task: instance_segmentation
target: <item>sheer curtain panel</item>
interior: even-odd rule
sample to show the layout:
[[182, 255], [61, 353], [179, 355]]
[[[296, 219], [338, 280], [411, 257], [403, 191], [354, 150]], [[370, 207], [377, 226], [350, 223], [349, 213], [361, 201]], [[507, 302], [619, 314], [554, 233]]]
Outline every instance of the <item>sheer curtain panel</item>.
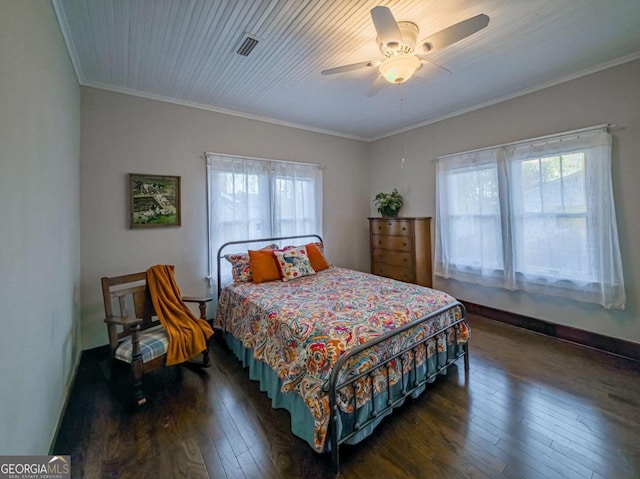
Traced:
[[486, 285], [566, 297], [581, 301], [599, 304], [606, 308], [624, 308], [626, 302], [611, 179], [611, 137], [604, 128], [516, 143], [442, 158], [437, 162], [437, 221], [435, 275]]
[[[322, 172], [319, 166], [207, 153], [208, 222], [209, 240], [209, 276], [211, 284], [216, 275], [216, 255], [220, 246], [226, 242], [247, 239], [256, 239], [289, 235], [322, 234]], [[238, 245], [238, 251], [259, 248], [259, 244], [253, 243], [246, 246]]]
[[271, 168], [273, 224], [273, 232], [275, 236], [285, 236], [320, 233], [322, 221], [322, 172], [319, 167], [281, 162], [271, 162]]

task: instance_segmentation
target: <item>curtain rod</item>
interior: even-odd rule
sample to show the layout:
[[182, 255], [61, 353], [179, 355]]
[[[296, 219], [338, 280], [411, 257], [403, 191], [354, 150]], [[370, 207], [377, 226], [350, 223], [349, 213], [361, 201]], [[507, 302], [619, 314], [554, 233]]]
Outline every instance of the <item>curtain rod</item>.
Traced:
[[283, 163], [297, 165], [310, 166], [314, 167], [323, 168], [321, 165], [314, 163], [309, 163], [292, 161], [275, 159], [270, 159], [254, 157], [237, 155], [225, 154], [210, 152], [205, 152], [204, 157], [206, 160], [208, 155], [227, 158], [234, 159], [242, 159], [258, 161], [263, 161]]
[[605, 128], [612, 128], [616, 126], [615, 124], [603, 124], [599, 125], [578, 129], [552, 134], [536, 137], [531, 139], [521, 140], [476, 149], [455, 153], [440, 156], [432, 161], [434, 163], [440, 160], [455, 156], [480, 152], [497, 148], [502, 148], [508, 146], [512, 146], [527, 143], [540, 141], [556, 137], [582, 133]]

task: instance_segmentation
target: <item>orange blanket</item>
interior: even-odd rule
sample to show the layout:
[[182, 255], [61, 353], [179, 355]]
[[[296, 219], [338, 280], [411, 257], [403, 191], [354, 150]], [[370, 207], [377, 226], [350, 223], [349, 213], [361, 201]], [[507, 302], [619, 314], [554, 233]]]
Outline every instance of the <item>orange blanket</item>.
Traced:
[[175, 280], [173, 265], [157, 265], [147, 269], [147, 281], [153, 305], [159, 320], [167, 332], [169, 338], [166, 365], [174, 365], [188, 360], [205, 350], [207, 346], [206, 341], [213, 335], [213, 330], [206, 321], [195, 317], [182, 300], [182, 296]]

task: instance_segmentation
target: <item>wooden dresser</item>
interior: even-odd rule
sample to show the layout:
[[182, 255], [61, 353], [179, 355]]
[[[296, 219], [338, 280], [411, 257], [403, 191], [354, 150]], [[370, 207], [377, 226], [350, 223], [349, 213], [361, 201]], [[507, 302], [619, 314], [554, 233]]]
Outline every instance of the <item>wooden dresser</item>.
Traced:
[[369, 218], [371, 258], [371, 272], [376, 275], [383, 276], [428, 287], [432, 286], [431, 236], [430, 231], [430, 217], [413, 218], [400, 218]]

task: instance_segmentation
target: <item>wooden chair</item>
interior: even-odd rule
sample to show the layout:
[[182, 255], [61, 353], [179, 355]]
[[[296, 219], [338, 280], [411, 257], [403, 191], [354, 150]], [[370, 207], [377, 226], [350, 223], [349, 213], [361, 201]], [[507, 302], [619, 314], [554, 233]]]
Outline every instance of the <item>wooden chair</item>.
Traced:
[[[109, 338], [111, 362], [113, 367], [119, 363], [129, 366], [132, 374], [135, 400], [138, 405], [146, 404], [146, 398], [142, 389], [142, 378], [144, 374], [160, 366], [165, 366], [168, 341], [167, 336], [159, 320], [154, 318], [155, 314], [146, 280], [146, 271], [117, 277], [105, 277], [101, 278], [104, 304]], [[206, 318], [207, 303], [213, 298], [182, 297], [183, 302], [198, 303], [201, 320]], [[208, 347], [203, 354], [202, 366], [209, 366]]]

